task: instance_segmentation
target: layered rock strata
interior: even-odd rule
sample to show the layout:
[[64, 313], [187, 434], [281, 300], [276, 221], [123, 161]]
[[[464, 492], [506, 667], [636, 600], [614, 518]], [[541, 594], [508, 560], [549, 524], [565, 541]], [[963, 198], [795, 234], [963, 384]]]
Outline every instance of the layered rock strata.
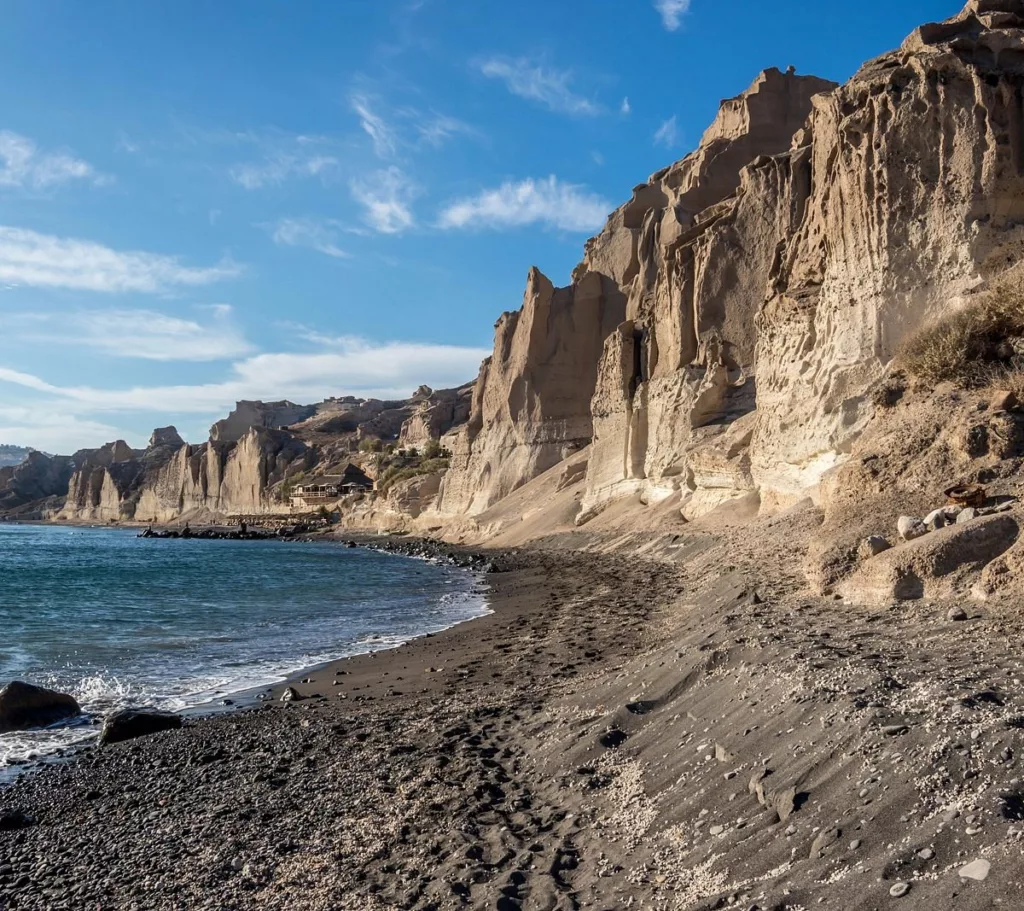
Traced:
[[[436, 511], [476, 515], [556, 462], [559, 452], [593, 441], [580, 517], [594, 516], [611, 499], [635, 494], [650, 503], [677, 496], [686, 517], [696, 517], [735, 497], [759, 498], [763, 510], [781, 508], [818, 491], [822, 479], [845, 461], [874, 412], [872, 394], [908, 334], [954, 306], [1024, 252], [1024, 89], [1024, 11], [1019, 0], [973, 0], [959, 17], [915, 30], [901, 48], [867, 63], [845, 86], [769, 69], [743, 94], [726, 102], [696, 151], [639, 187], [587, 247], [571, 288], [551, 293], [569, 300], [586, 281], [611, 305], [586, 316], [574, 309], [570, 330], [547, 323], [537, 345], [536, 277], [532, 276], [523, 311], [499, 322], [494, 355], [482, 368], [469, 426], [453, 440], [455, 458]], [[561, 393], [556, 418], [550, 419], [547, 397]], [[588, 361], [590, 340], [601, 345], [596, 368]]]
[[626, 299], [616, 281], [597, 272], [580, 272], [571, 287], [558, 289], [537, 269], [530, 270], [522, 310], [503, 314], [496, 325], [494, 355], [483, 363], [474, 390], [468, 423], [442, 441], [452, 454], [452, 466], [444, 480], [436, 511], [445, 514], [479, 513], [562, 460], [569, 453], [589, 443], [594, 431], [589, 404], [595, 389], [601, 350], [605, 340], [625, 318]]

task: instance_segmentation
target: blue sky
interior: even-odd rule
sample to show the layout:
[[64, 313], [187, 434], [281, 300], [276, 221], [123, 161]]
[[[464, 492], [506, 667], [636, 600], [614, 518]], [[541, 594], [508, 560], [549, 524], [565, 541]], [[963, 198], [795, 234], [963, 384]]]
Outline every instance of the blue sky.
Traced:
[[638, 182], [693, 148], [724, 98], [744, 90], [762, 68], [778, 66], [843, 81], [865, 60], [898, 45], [917, 24], [954, 15], [962, 4], [945, 0], [863, 1], [855, 6], [799, 0], [373, 0], [182, 0], [172, 3], [101, 0], [10, 0], [0, 37], [0, 442], [66, 452], [120, 438], [141, 446], [153, 427], [174, 423], [193, 442], [239, 398], [288, 398], [309, 403], [331, 395], [407, 396], [418, 384], [455, 385], [474, 377], [500, 312], [519, 307], [527, 269], [536, 264], [557, 284], [566, 284], [586, 240]]

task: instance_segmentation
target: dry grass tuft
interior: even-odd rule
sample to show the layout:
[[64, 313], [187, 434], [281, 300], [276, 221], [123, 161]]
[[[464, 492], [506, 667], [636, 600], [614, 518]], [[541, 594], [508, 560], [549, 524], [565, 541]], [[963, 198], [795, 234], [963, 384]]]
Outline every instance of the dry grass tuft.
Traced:
[[964, 387], [976, 387], [998, 382], [1003, 374], [1019, 371], [1024, 365], [1024, 264], [1011, 268], [993, 280], [988, 290], [980, 294], [965, 308], [949, 314], [918, 331], [905, 341], [899, 353], [900, 362], [909, 374], [927, 383], [953, 382]]

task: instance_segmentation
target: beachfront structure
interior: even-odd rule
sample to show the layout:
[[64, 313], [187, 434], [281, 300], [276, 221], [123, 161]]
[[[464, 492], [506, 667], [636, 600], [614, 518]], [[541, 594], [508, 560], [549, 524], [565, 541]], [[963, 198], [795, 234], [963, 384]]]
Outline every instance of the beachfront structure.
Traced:
[[291, 507], [293, 511], [320, 507], [350, 494], [364, 492], [373, 488], [373, 481], [357, 466], [350, 463], [341, 474], [323, 475], [295, 487], [290, 494]]

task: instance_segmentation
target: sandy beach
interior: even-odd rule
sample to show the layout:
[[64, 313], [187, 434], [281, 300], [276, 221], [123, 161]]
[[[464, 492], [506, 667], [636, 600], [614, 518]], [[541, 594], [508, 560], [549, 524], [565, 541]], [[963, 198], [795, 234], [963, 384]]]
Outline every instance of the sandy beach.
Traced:
[[[280, 702], [281, 686], [264, 706], [186, 722], [185, 729], [99, 750], [33, 774], [0, 793], [0, 812], [19, 811], [30, 825], [0, 832], [0, 907], [15, 909], [298, 909], [611, 908], [875, 909], [899, 898], [901, 907], [1011, 909], [1021, 884], [1018, 742], [1024, 710], [1019, 652], [986, 663], [985, 654], [1020, 631], [1019, 618], [1003, 613], [947, 623], [944, 611], [896, 608], [869, 614], [795, 592], [785, 560], [759, 549], [760, 565], [774, 568], [754, 577], [753, 555], [734, 550], [728, 562], [711, 541], [663, 540], [647, 558], [537, 549], [492, 556], [491, 615], [391, 651], [341, 661], [292, 682], [304, 699]], [[985, 882], [972, 881], [957, 871], [978, 858], [991, 864]]]

